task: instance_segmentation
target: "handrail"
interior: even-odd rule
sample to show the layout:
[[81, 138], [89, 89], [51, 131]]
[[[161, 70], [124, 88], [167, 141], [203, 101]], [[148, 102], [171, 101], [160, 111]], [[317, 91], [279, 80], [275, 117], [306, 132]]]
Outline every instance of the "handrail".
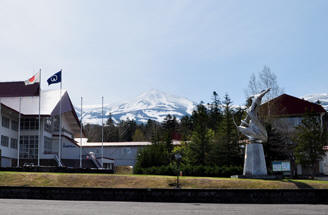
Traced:
[[63, 165], [61, 161], [60, 159], [59, 161], [59, 158], [57, 154], [55, 154], [55, 157], [54, 155], [56, 162], [57, 160], [57, 163], [59, 167], [63, 167]]
[[94, 152], [90, 152], [88, 153], [91, 158], [91, 159], [98, 169], [102, 168], [101, 167], [101, 166], [98, 160], [97, 160]]

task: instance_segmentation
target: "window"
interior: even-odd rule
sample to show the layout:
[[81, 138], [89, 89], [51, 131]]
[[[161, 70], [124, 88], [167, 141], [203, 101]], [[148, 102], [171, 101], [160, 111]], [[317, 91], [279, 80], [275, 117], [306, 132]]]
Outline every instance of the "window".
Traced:
[[12, 120], [11, 125], [12, 130], [17, 131], [18, 131], [18, 122], [14, 120]]
[[112, 168], [112, 164], [110, 163], [103, 163], [103, 168], [106, 169], [110, 169], [111, 171]]
[[21, 136], [20, 141], [20, 158], [27, 159], [37, 159], [38, 155], [38, 136]]
[[15, 149], [17, 149], [17, 146], [18, 140], [14, 138], [11, 138], [10, 148]]
[[9, 128], [10, 121], [9, 118], [3, 116], [2, 119], [2, 126], [8, 128]]
[[53, 121], [52, 118], [47, 118], [45, 124], [45, 130], [49, 132], [53, 131], [52, 130]]
[[2, 135], [1, 136], [1, 145], [7, 147], [8, 147], [9, 143], [9, 137]]
[[54, 129], [58, 131], [59, 129], [59, 116], [55, 116], [53, 119], [53, 121]]
[[37, 130], [39, 127], [39, 119], [37, 118], [25, 118], [21, 119], [21, 129], [24, 130]]
[[51, 138], [45, 137], [44, 138], [44, 153], [47, 154], [57, 154], [58, 149], [56, 149], [56, 144], [54, 144]]

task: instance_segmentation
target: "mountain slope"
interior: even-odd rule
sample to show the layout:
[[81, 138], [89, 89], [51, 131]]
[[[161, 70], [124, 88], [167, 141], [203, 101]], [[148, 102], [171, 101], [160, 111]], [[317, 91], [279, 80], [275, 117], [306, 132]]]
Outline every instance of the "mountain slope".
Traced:
[[307, 95], [303, 97], [305, 100], [315, 103], [318, 101], [319, 101], [323, 108], [327, 111], [328, 111], [328, 93], [320, 93], [322, 94], [317, 94]]
[[[172, 95], [156, 90], [152, 90], [142, 94], [131, 101], [120, 104], [116, 104], [104, 105], [104, 123], [105, 123], [110, 113], [112, 115], [112, 119], [117, 123], [121, 120], [133, 119], [138, 123], [144, 123], [148, 121], [148, 119], [154, 120], [160, 122], [162, 122], [167, 115], [170, 114], [175, 116], [179, 119], [185, 115], [190, 115], [192, 112], [196, 104], [186, 98]], [[88, 123], [93, 124], [101, 124], [101, 119], [102, 115], [101, 111], [101, 105], [88, 105], [90, 106], [83, 106], [84, 124]], [[76, 107], [77, 112], [80, 116], [80, 108]]]
[[[185, 115], [191, 115], [194, 108], [195, 108], [196, 104], [186, 98], [172, 95], [156, 90], [152, 90], [142, 94], [131, 101], [119, 104], [114, 104], [104, 105], [104, 124], [107, 120], [110, 113], [115, 123], [117, 123], [123, 120], [132, 119], [139, 123], [146, 123], [148, 119], [154, 120], [160, 122], [162, 122], [167, 115], [170, 114], [175, 116], [179, 119]], [[88, 123], [93, 124], [101, 124], [102, 118], [101, 109], [101, 105], [88, 105], [83, 107], [83, 116], [84, 114], [83, 123], [86, 124]], [[317, 94], [307, 95], [303, 97], [305, 100], [316, 103], [319, 100], [324, 109], [328, 111], [328, 93]], [[80, 114], [80, 108], [76, 106], [76, 110], [79, 116]], [[234, 105], [233, 108], [244, 107], [240, 106]]]

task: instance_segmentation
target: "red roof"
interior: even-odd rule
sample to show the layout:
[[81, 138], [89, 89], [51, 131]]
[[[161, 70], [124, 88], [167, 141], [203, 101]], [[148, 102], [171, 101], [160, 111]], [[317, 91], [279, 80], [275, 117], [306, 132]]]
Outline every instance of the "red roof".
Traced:
[[303, 99], [301, 99], [286, 94], [282, 94], [282, 95], [275, 98], [261, 105], [259, 111], [261, 113], [264, 115], [268, 115], [270, 112], [270, 116], [298, 116], [303, 115], [309, 112], [319, 113], [323, 113], [327, 112], [325, 110], [321, 105], [310, 102]]
[[24, 85], [26, 84], [22, 81], [20, 82], [0, 82], [0, 97], [16, 97], [35, 96], [39, 96], [39, 83], [37, 83], [30, 85]]

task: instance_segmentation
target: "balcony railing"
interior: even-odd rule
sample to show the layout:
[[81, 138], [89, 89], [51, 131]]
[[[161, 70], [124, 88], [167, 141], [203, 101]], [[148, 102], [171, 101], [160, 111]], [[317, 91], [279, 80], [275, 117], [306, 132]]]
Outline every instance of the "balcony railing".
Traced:
[[[72, 133], [64, 128], [62, 128], [62, 133], [60, 133], [64, 136], [65, 136], [69, 137], [73, 139], [74, 138], [73, 133]], [[59, 129], [55, 129], [53, 132], [53, 134], [58, 135], [59, 135]]]

